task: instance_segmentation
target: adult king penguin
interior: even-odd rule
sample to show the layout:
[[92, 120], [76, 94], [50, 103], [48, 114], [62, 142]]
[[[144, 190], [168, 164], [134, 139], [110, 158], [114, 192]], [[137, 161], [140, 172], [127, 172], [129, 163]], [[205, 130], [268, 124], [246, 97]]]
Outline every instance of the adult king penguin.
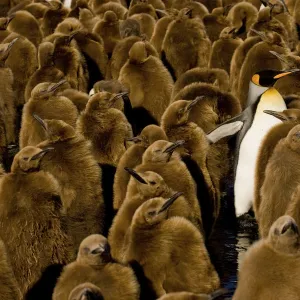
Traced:
[[238, 217], [248, 212], [253, 202], [254, 196], [254, 192], [255, 170], [258, 153], [262, 140], [270, 129], [281, 121], [262, 112], [266, 110], [281, 111], [287, 108], [284, 99], [280, 94], [273, 86], [277, 80], [292, 73], [299, 72], [300, 69], [293, 69], [284, 71], [268, 70], [261, 71], [253, 75], [250, 83], [246, 109], [238, 116], [232, 119], [231, 122], [238, 119], [244, 121], [244, 126], [237, 136], [237, 142], [234, 168], [235, 172], [234, 191], [236, 216]]

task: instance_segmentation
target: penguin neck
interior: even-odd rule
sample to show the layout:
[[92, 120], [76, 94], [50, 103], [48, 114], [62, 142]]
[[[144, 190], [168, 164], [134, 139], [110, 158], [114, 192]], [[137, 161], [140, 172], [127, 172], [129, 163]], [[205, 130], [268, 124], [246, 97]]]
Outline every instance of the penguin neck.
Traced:
[[251, 81], [250, 80], [248, 96], [247, 101], [247, 107], [255, 103], [260, 96], [266, 91], [270, 88], [268, 87], [259, 86], [255, 84]]
[[[257, 111], [262, 111], [266, 109], [270, 109], [271, 108], [275, 110], [275, 109], [279, 111], [286, 109], [286, 105], [282, 96], [281, 95], [275, 88], [271, 87], [261, 95], [259, 103], [257, 107]], [[280, 120], [279, 124], [281, 122]]]

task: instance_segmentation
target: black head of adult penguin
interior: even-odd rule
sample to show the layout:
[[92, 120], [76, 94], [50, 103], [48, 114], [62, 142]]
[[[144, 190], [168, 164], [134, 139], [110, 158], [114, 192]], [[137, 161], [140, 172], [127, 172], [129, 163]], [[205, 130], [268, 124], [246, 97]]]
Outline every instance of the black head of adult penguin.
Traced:
[[4, 67], [5, 66], [5, 62], [9, 55], [11, 49], [15, 43], [18, 39], [19, 38], [15, 38], [14, 40], [9, 43], [1, 44], [0, 45], [0, 67]]
[[82, 284], [81, 284], [74, 288], [70, 294], [68, 300], [104, 300], [104, 298], [102, 294], [101, 289], [93, 284], [87, 282]]

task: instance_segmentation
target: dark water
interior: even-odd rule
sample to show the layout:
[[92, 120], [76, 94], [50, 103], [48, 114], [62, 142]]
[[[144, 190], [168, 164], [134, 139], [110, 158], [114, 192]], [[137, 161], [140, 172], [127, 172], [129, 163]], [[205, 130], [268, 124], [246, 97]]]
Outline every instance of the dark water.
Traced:
[[222, 207], [219, 218], [215, 226], [214, 232], [212, 234], [207, 243], [207, 247], [211, 257], [211, 259], [220, 277], [222, 286], [230, 291], [223, 299], [227, 298], [232, 296], [236, 288], [237, 282], [238, 263], [242, 258], [246, 251], [252, 243], [258, 239], [256, 220], [252, 216], [247, 215], [237, 220], [235, 216], [233, 199], [233, 188], [229, 186], [225, 196], [222, 199]]

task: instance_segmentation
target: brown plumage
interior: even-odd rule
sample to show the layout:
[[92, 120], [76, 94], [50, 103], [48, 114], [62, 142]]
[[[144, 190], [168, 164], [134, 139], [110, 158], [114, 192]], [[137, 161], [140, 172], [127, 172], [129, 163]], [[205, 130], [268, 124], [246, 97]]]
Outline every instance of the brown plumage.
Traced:
[[[127, 171], [132, 175], [132, 179], [129, 184], [125, 200], [114, 219], [109, 232], [109, 241], [113, 258], [120, 262], [127, 263], [125, 255], [128, 246], [129, 228], [135, 211], [146, 201], [156, 197], [160, 197], [166, 200], [175, 194], [173, 190], [169, 188], [161, 176], [154, 172], [149, 171], [142, 173], [138, 173], [132, 169], [126, 168]], [[199, 220], [192, 210], [189, 204], [182, 195], [168, 211], [168, 217], [177, 216], [182, 216], [189, 220], [199, 229]]]
[[[150, 1], [142, 1], [138, 0], [134, 5], [132, 1], [128, 12], [128, 17], [132, 16], [136, 14], [147, 14], [151, 16], [155, 19], [157, 19], [157, 14], [155, 9], [153, 5], [148, 2]], [[165, 8], [161, 8], [159, 9], [163, 9]]]
[[158, 296], [162, 296], [169, 292], [186, 291], [198, 293], [210, 293], [219, 287], [220, 282], [217, 274], [213, 266], [210, 261], [209, 256], [204, 244], [202, 235], [193, 224], [184, 218], [180, 217], [174, 217], [168, 218], [168, 209], [180, 194], [176, 194], [169, 199], [157, 198], [149, 200], [139, 207], [135, 213], [130, 227], [128, 252], [126, 254], [127, 261], [136, 260], [143, 267], [145, 275], [152, 281], [153, 287]]
[[26, 11], [27, 11], [33, 15], [39, 23], [40, 25], [40, 22], [47, 10], [48, 10], [50, 6], [51, 5], [47, 3], [49, 2], [46, 2], [42, 3], [32, 3], [28, 5], [23, 9]]
[[276, 70], [281, 70], [281, 64], [279, 60], [275, 56], [270, 53], [270, 51], [275, 51], [280, 54], [284, 54], [288, 52], [288, 48], [280, 35], [274, 32], [267, 32], [266, 34], [262, 33], [263, 41], [255, 45], [249, 50], [244, 62], [240, 71], [238, 92], [237, 93], [237, 97], [239, 98], [242, 108], [245, 108], [246, 104], [249, 87], [249, 83], [253, 75], [259, 71], [271, 69]]
[[146, 3], [153, 6], [156, 9], [164, 10], [165, 8], [165, 6], [164, 1], [160, 0], [145, 0], [147, 1], [141, 0], [131, 0], [129, 8], [131, 8], [137, 5], [142, 3]]
[[253, 206], [255, 214], [258, 215], [258, 213], [261, 201], [261, 196], [260, 191], [262, 186], [265, 179], [266, 166], [273, 152], [275, 147], [280, 140], [286, 137], [290, 130], [295, 126], [300, 123], [300, 109], [288, 109], [281, 112], [275, 112], [269, 111], [276, 117], [281, 119], [283, 123], [277, 125], [270, 129], [268, 133], [265, 137], [261, 144], [256, 164], [255, 173], [255, 186], [254, 199]]
[[57, 283], [53, 296], [53, 300], [68, 300], [72, 290], [80, 284], [87, 282], [91, 283], [100, 288], [105, 299], [118, 300], [122, 299], [127, 300], [135, 300], [139, 299], [139, 287], [133, 272], [130, 268], [117, 263], [112, 262], [110, 254], [110, 247], [105, 237], [96, 234], [90, 236], [83, 240], [80, 246], [76, 261], [66, 266], [63, 271]]
[[46, 37], [54, 33], [55, 29], [59, 23], [61, 23], [67, 16], [69, 12], [68, 8], [64, 7], [63, 3], [57, 0], [53, 0], [51, 1], [50, 2], [51, 6], [50, 8], [45, 14], [41, 22], [41, 26], [40, 27], [42, 31], [44, 37]]
[[164, 40], [162, 48], [163, 52], [163, 57], [168, 65], [172, 74], [173, 78], [177, 78], [189, 69], [197, 67], [207, 67], [208, 65], [211, 49], [211, 43], [206, 34], [205, 28], [200, 18], [190, 18], [190, 9], [182, 9], [174, 21], [169, 24]]
[[259, 300], [268, 299], [283, 299], [298, 300], [300, 292], [298, 283], [299, 279], [300, 264], [299, 251], [299, 234], [298, 227], [294, 219], [289, 216], [283, 216], [274, 222], [267, 237], [254, 244], [247, 252], [240, 267], [238, 281], [238, 285], [232, 300], [250, 300], [255, 299]]
[[183, 292], [171, 293], [165, 295], [159, 298], [158, 300], [212, 300], [216, 299], [215, 300], [219, 299], [219, 297], [227, 293], [228, 291], [225, 289], [220, 289], [210, 294], [196, 294], [187, 292]]
[[39, 67], [32, 75], [29, 79], [26, 86], [25, 93], [25, 101], [27, 102], [31, 96], [31, 92], [34, 87], [40, 83], [45, 82], [51, 82], [56, 83], [64, 78], [63, 72], [54, 66], [53, 57], [54, 49], [54, 45], [49, 42], [41, 43], [38, 49], [38, 59]]
[[94, 8], [94, 12], [102, 19], [106, 11], [113, 11], [117, 16], [119, 20], [125, 20], [127, 15], [128, 10], [122, 5], [120, 3], [116, 3], [111, 1], [102, 5], [98, 8]]
[[138, 13], [140, 14], [135, 14], [129, 17], [132, 19], [138, 21], [140, 25], [141, 34], [143, 34], [147, 40], [150, 40], [154, 31], [155, 26], [156, 22], [156, 18], [155, 18], [148, 14], [144, 13]]
[[0, 290], [0, 296], [2, 299], [13, 300], [17, 300], [21, 299], [20, 291], [12, 268], [11, 265], [4, 242], [0, 239], [0, 271], [1, 269], [0, 276], [0, 283], [1, 281]]
[[142, 158], [143, 154], [148, 147], [154, 142], [158, 140], [167, 140], [167, 136], [161, 127], [154, 125], [147, 125], [142, 131], [139, 136], [135, 137], [131, 139], [134, 143], [134, 145], [130, 146], [124, 153], [120, 159], [116, 171], [114, 183], [114, 209], [118, 210], [121, 206], [125, 198], [128, 184], [130, 179], [129, 173], [124, 170], [125, 167], [134, 168], [138, 165], [142, 163]]
[[220, 69], [208, 68], [193, 68], [180, 76], [175, 83], [172, 94], [172, 99], [176, 98], [176, 95], [185, 87], [192, 83], [198, 82], [208, 83], [215, 86], [219, 87], [221, 91], [227, 92], [229, 89], [229, 77], [225, 70]]
[[112, 11], [106, 11], [102, 19], [96, 24], [93, 30], [95, 32], [102, 37], [102, 38], [104, 42], [104, 48], [109, 57], [111, 57], [114, 48], [118, 41], [121, 39], [119, 29], [119, 20], [116, 14]]
[[204, 83], [192, 83], [181, 90], [176, 96], [173, 100], [173, 102], [177, 100], [193, 100], [199, 96], [203, 96], [202, 100], [198, 102], [190, 113], [189, 120], [195, 123], [200, 127], [207, 133], [213, 129], [218, 125], [235, 116], [241, 112], [241, 107], [238, 99], [231, 94], [227, 92], [223, 92], [218, 88], [210, 84]]
[[79, 21], [84, 25], [86, 29], [88, 29], [89, 32], [93, 32], [92, 31], [97, 22], [101, 20], [100, 19], [99, 17], [94, 15], [94, 14], [91, 10], [84, 8], [82, 9], [80, 9], [79, 17]]
[[51, 148], [55, 149], [45, 157], [41, 163], [41, 169], [50, 173], [57, 179], [61, 187], [61, 198], [67, 218], [67, 225], [68, 233], [73, 237], [74, 247], [77, 250], [83, 238], [93, 233], [103, 233], [105, 212], [101, 183], [101, 170], [97, 164], [91, 152], [89, 143], [83, 137], [77, 133], [73, 127], [60, 120], [46, 120], [44, 121], [35, 115], [35, 117], [46, 132], [47, 140], [39, 144], [38, 147], [43, 148]]
[[33, 114], [37, 114], [44, 119], [59, 119], [64, 121], [75, 128], [78, 113], [76, 108], [72, 101], [65, 97], [57, 95], [58, 91], [62, 89], [66, 81], [63, 80], [57, 83], [40, 83], [31, 91], [31, 97], [24, 107], [22, 118], [22, 125], [20, 133], [20, 148], [30, 145], [34, 146], [46, 139], [46, 134], [36, 120], [34, 119]]
[[14, 17], [9, 24], [7, 28], [10, 32], [15, 32], [25, 37], [30, 41], [37, 47], [41, 43], [42, 39], [42, 33], [39, 27], [39, 23], [38, 22], [33, 15], [26, 11], [19, 11], [14, 14]]
[[82, 283], [73, 289], [69, 296], [68, 300], [86, 300], [90, 299], [97, 300], [104, 300], [101, 290], [96, 286], [94, 284], [88, 283]]
[[265, 179], [260, 191], [261, 195], [261, 201], [258, 212], [259, 230], [261, 236], [266, 237], [272, 224], [276, 219], [284, 214], [300, 179], [300, 175], [298, 166], [300, 165], [299, 154], [299, 147], [300, 125], [295, 125], [289, 132], [286, 138], [281, 139], [277, 144], [267, 164], [265, 172]]
[[225, 27], [220, 34], [220, 36], [219, 40], [218, 40], [213, 43], [210, 60], [209, 63], [209, 68], [215, 68], [224, 69], [230, 76], [230, 71], [231, 61], [234, 53], [237, 48], [243, 43], [242, 39], [238, 38], [235, 33], [234, 33], [230, 27]]
[[9, 23], [13, 18], [14, 17], [3, 17], [1, 18], [0, 19], [0, 44], [8, 35], [9, 37], [10, 32], [11, 31], [7, 30], [7, 25], [8, 27]]
[[129, 97], [131, 101], [132, 107], [143, 107], [153, 117], [159, 122], [164, 111], [169, 104], [173, 87], [173, 81], [171, 76], [168, 71], [157, 57], [150, 55], [147, 51], [146, 44], [143, 42], [136, 42], [131, 48], [129, 52], [129, 59], [120, 72], [119, 80], [130, 92]]
[[79, 18], [80, 10], [83, 9], [89, 9], [88, 1], [86, 0], [76, 0], [75, 5], [71, 7], [71, 11], [69, 12], [68, 17], [73, 18]]
[[192, 17], [197, 17], [201, 19], [202, 19], [207, 15], [209, 14], [209, 11], [207, 7], [199, 1], [192, 1], [188, 0], [184, 1], [180, 0], [174, 0], [173, 3], [172, 8], [179, 10], [184, 9], [182, 8], [187, 8], [192, 10], [191, 13]]
[[82, 92], [75, 89], [71, 89], [65, 89], [58, 94], [65, 97], [66, 97], [72, 101], [73, 103], [77, 108], [79, 113], [83, 111], [85, 109], [86, 105], [88, 102], [89, 98], [88, 94]]
[[120, 35], [121, 39], [123, 39], [130, 36], [140, 36], [141, 33], [140, 26], [139, 22], [135, 20], [131, 19], [127, 19], [119, 23], [119, 27]]
[[99, 92], [103, 92], [105, 91], [114, 94], [123, 93], [121, 92], [126, 92], [126, 90], [122, 84], [117, 80], [103, 80], [95, 83], [93, 87], [93, 92], [90, 91], [90, 95], [92, 93], [94, 94]]
[[86, 139], [91, 141], [92, 145], [92, 152], [98, 163], [104, 164], [108, 164], [116, 166], [124, 152], [126, 151], [124, 143], [127, 138], [132, 138], [132, 129], [126, 118], [122, 112], [110, 106], [118, 99], [118, 96], [113, 96], [109, 93], [103, 91], [102, 93], [98, 93], [91, 97], [87, 105], [85, 110], [78, 119], [77, 128], [78, 130]]
[[58, 183], [53, 176], [48, 173], [39, 170], [41, 161], [43, 156], [52, 149], [46, 149], [42, 150], [34, 147], [25, 147], [15, 157], [11, 168], [11, 172], [3, 176], [0, 182], [1, 188], [1, 202], [0, 235], [6, 245], [9, 258], [21, 291], [23, 295], [40, 277], [45, 268], [52, 264], [67, 264], [70, 258], [69, 252], [70, 240], [63, 230], [64, 224], [64, 219], [61, 213], [61, 209], [62, 205], [60, 197], [60, 188]]
[[83, 29], [83, 25], [81, 23], [77, 18], [73, 17], [68, 17], [65, 19], [60, 23], [58, 25], [55, 30], [55, 33], [60, 33], [65, 35], [69, 35], [73, 33], [75, 31]]

